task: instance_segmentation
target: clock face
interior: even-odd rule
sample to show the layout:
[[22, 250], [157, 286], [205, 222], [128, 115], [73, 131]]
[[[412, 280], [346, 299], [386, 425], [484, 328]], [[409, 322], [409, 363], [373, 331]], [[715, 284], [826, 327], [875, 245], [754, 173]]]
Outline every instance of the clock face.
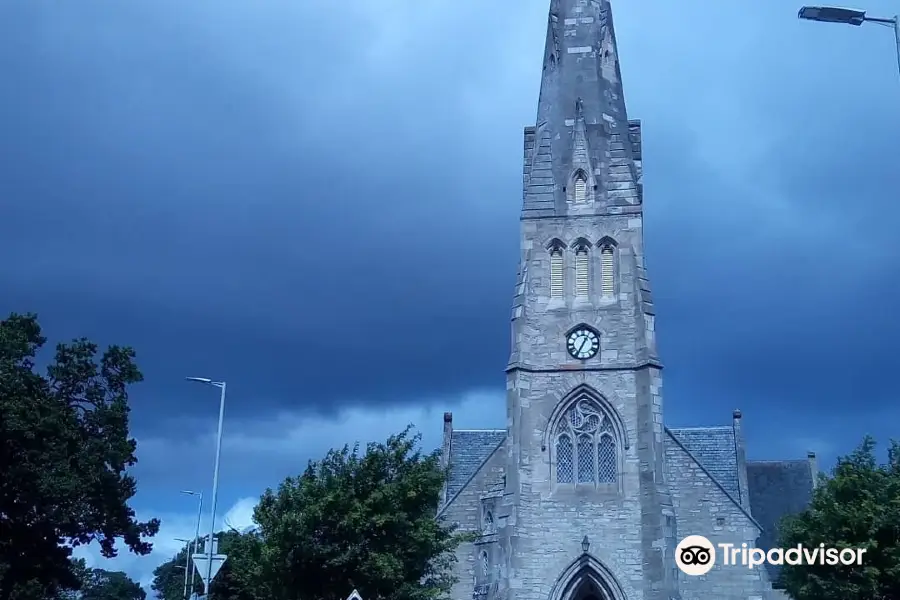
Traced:
[[581, 327], [571, 332], [567, 339], [567, 349], [570, 355], [574, 358], [582, 360], [586, 360], [595, 357], [599, 350], [599, 339], [596, 333], [592, 330], [585, 327]]

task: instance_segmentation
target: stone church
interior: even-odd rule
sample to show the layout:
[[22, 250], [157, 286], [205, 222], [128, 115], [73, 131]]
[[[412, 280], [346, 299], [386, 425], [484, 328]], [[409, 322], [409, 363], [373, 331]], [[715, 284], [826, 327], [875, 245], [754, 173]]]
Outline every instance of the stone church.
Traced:
[[511, 315], [512, 345], [507, 372], [507, 427], [502, 430], [455, 429], [451, 413], [444, 414], [443, 460], [450, 474], [439, 516], [479, 536], [459, 549], [453, 600], [758, 600], [785, 597], [773, 587], [775, 570], [717, 565], [706, 575], [692, 577], [679, 572], [674, 559], [675, 544], [686, 535], [704, 535], [713, 542], [773, 547], [778, 519], [806, 507], [815, 483], [815, 455], [772, 463], [747, 460], [740, 411], [722, 425], [674, 429], [665, 426], [661, 363], [656, 342], [657, 318], [643, 252], [642, 123], [627, 117], [609, 0], [551, 0], [536, 125], [524, 130], [524, 188], [521, 218], [521, 256]]

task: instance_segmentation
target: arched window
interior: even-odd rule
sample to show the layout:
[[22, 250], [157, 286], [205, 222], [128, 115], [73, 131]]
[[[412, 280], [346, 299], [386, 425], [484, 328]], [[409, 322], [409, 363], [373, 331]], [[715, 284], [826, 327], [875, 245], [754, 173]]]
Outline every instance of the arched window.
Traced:
[[556, 482], [560, 484], [616, 484], [618, 475], [617, 439], [611, 419], [597, 402], [589, 398], [581, 398], [575, 402], [561, 415], [554, 429], [556, 460]]
[[588, 249], [586, 245], [579, 245], [575, 252], [575, 297], [582, 299], [589, 297], [590, 283], [590, 266]]
[[613, 298], [615, 291], [615, 250], [612, 245], [606, 244], [601, 247], [600, 284], [600, 288], [601, 296], [608, 298]]
[[483, 527], [484, 531], [489, 532], [493, 531], [494, 527], [494, 522], [493, 517], [491, 511], [485, 511]]
[[573, 189], [573, 199], [575, 203], [583, 203], [587, 201], [587, 179], [585, 175], [581, 170], [574, 176]]
[[486, 551], [482, 551], [480, 554], [481, 570], [483, 576], [488, 576], [490, 572], [490, 567], [488, 555]]
[[562, 248], [555, 246], [550, 251], [550, 297], [553, 299], [560, 299], [564, 297], [564, 257]]

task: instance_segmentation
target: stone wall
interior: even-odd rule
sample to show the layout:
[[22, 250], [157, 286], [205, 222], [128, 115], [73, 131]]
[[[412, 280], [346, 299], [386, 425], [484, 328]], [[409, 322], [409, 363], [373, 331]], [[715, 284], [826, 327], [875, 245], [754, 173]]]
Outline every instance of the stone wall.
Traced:
[[[727, 494], [709, 475], [692, 456], [670, 438], [670, 442], [666, 446], [666, 464], [669, 474], [670, 490], [676, 515], [677, 536], [679, 540], [689, 535], [702, 535], [714, 544], [727, 543], [740, 547], [744, 542], [753, 547], [760, 530], [753, 520], [742, 509], [738, 502]], [[772, 598], [768, 574], [764, 568], [749, 569], [743, 566], [725, 566], [721, 564], [721, 555], [717, 553], [717, 564], [707, 575], [692, 577], [679, 572], [679, 586], [683, 600], [734, 599], [762, 600]]]
[[[481, 498], [487, 490], [502, 483], [506, 456], [504, 444], [493, 453], [472, 479], [440, 513], [440, 517], [449, 523], [457, 523], [460, 532], [482, 532], [482, 503]], [[472, 594], [478, 572], [477, 557], [481, 549], [479, 544], [465, 542], [456, 549], [457, 562], [454, 571], [457, 581], [451, 592], [451, 599], [468, 600], [472, 598]]]

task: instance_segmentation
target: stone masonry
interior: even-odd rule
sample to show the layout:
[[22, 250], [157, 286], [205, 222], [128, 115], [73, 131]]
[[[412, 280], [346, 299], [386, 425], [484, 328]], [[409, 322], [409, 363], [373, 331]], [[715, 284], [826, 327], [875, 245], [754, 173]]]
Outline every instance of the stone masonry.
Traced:
[[[507, 372], [507, 427], [503, 430], [456, 430], [450, 413], [444, 415], [443, 462], [450, 472], [439, 517], [479, 534], [477, 541], [461, 546], [452, 600], [763, 600], [782, 596], [772, 587], [774, 572], [718, 566], [699, 578], [684, 575], [675, 567], [674, 548], [684, 535], [704, 535], [712, 541], [772, 547], [775, 525], [782, 515], [805, 507], [815, 482], [815, 458], [759, 464], [747, 460], [739, 410], [726, 426], [671, 429], [664, 427], [662, 368], [656, 346], [656, 313], [644, 261], [641, 123], [627, 116], [609, 0], [551, 0], [536, 125], [525, 129], [521, 257], [512, 310], [513, 341]], [[591, 339], [598, 339], [597, 350], [584, 351]]]

